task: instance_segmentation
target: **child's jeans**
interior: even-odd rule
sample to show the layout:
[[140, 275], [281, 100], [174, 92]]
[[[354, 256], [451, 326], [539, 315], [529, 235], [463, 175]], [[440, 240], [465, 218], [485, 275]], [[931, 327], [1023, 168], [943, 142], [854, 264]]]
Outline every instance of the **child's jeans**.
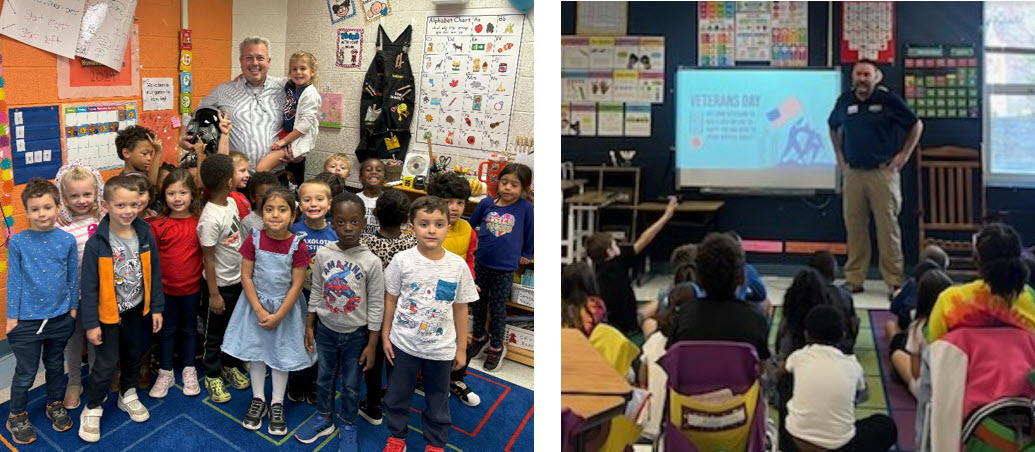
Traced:
[[504, 271], [491, 268], [475, 263], [476, 284], [481, 290], [479, 299], [473, 305], [473, 338], [483, 337], [486, 332], [486, 317], [489, 316], [490, 347], [497, 349], [502, 348], [505, 331], [506, 303], [510, 296], [513, 279], [513, 271]]
[[96, 352], [95, 365], [90, 369], [87, 388], [87, 408], [92, 409], [100, 406], [108, 392], [117, 364], [121, 365], [120, 384], [120, 395], [137, 386], [140, 371], [142, 356], [144, 352], [140, 339], [144, 335], [143, 331], [152, 329], [152, 315], [143, 315], [144, 304], [142, 303], [120, 314], [120, 324], [100, 324], [101, 334], [101, 344], [95, 347]]
[[240, 368], [243, 364], [240, 360], [222, 352], [221, 348], [225, 331], [242, 291], [242, 287], [240, 283], [218, 288], [219, 293], [223, 298], [225, 310], [222, 314], [213, 314], [209, 307], [209, 297], [207, 285], [203, 279], [202, 284], [202, 300], [205, 311], [199, 314], [203, 319], [203, 340], [204, 344], [203, 361], [206, 376], [212, 378], [220, 378], [223, 366]]
[[180, 296], [165, 294], [165, 306], [163, 316], [163, 325], [160, 334], [160, 369], [165, 370], [173, 370], [173, 356], [176, 345], [176, 336], [178, 332], [183, 332], [180, 345], [183, 356], [184, 366], [195, 366], [195, 361], [197, 334], [197, 309], [201, 294], [200, 291], [190, 295]]
[[422, 423], [423, 435], [427, 444], [434, 447], [444, 448], [447, 442], [451, 421], [448, 401], [450, 373], [452, 360], [436, 361], [419, 358], [406, 353], [397, 346], [393, 346], [394, 356], [394, 368], [389, 378], [384, 403], [385, 416], [391, 437], [405, 439], [409, 430], [410, 409], [418, 371], [422, 373], [427, 408], [422, 412]]
[[46, 370], [46, 381], [47, 403], [63, 400], [66, 387], [64, 375], [64, 358], [63, 351], [75, 328], [75, 320], [68, 313], [46, 320], [20, 320], [16, 326], [7, 336], [13, 353], [16, 359], [16, 367], [12, 382], [10, 401], [10, 413], [19, 414], [26, 410], [28, 399], [28, 393], [36, 377], [41, 356]]
[[[315, 326], [314, 339], [318, 359], [317, 396], [317, 413], [329, 416], [333, 411], [335, 392], [340, 386], [341, 393], [339, 409], [334, 415], [339, 426], [354, 424], [359, 406], [362, 368], [359, 364], [359, 358], [369, 339], [369, 332], [366, 326], [349, 333], [338, 333], [326, 326], [318, 319]], [[340, 375], [340, 381], [335, 379]]]
[[65, 361], [67, 366], [68, 376], [68, 384], [78, 385], [82, 385], [82, 355], [84, 345], [86, 345], [88, 352], [88, 359], [91, 369], [95, 358], [95, 348], [85, 340], [85, 330], [83, 329], [81, 317], [80, 315], [74, 320], [75, 328], [65, 348]]

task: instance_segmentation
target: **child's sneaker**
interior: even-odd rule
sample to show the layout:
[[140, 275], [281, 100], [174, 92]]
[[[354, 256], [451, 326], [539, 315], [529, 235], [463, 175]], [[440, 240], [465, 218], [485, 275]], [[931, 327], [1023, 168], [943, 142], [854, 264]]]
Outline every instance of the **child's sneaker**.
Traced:
[[305, 402], [310, 405], [314, 405], [315, 406], [318, 402], [318, 397], [315, 387], [311, 390], [305, 393]]
[[450, 381], [450, 391], [459, 398], [465, 405], [473, 407], [480, 404], [480, 397], [468, 386], [462, 381]]
[[149, 396], [153, 398], [163, 398], [167, 395], [169, 388], [175, 384], [174, 375], [172, 370], [159, 370], [157, 379], [149, 392]]
[[93, 409], [85, 408], [80, 415], [80, 422], [79, 435], [82, 440], [89, 442], [97, 442], [100, 438], [100, 422], [103, 412], [103, 408], [99, 406]]
[[472, 337], [467, 347], [466, 354], [468, 362], [477, 356], [482, 350], [489, 342], [489, 337], [490, 336], [486, 335], [481, 338], [476, 338]]
[[339, 431], [339, 452], [358, 452], [357, 433], [357, 428], [353, 425], [345, 425]]
[[62, 402], [54, 401], [49, 404], [46, 409], [46, 416], [51, 421], [53, 429], [58, 432], [63, 432], [68, 430], [73, 426], [73, 421], [62, 404]]
[[23, 412], [23, 413], [9, 417], [6, 425], [8, 430], [11, 434], [14, 441], [19, 444], [30, 444], [36, 440], [36, 435], [34, 430], [29, 421], [27, 412]]
[[286, 391], [288, 400], [297, 403], [301, 403], [305, 402], [306, 396], [304, 391], [297, 387], [297, 385], [293, 386], [289, 385]]
[[501, 346], [498, 350], [491, 347], [488, 347], [486, 351], [486, 358], [483, 365], [483, 369], [490, 372], [496, 371], [501, 364], [502, 359], [506, 356], [507, 352], [506, 346]]
[[304, 424], [296, 431], [295, 438], [300, 442], [304, 444], [311, 444], [321, 437], [329, 435], [334, 431], [335, 427], [334, 423], [329, 418], [325, 418], [316, 413], [308, 422]]
[[211, 400], [215, 403], [223, 403], [228, 402], [231, 398], [231, 394], [226, 389], [223, 380], [220, 378], [205, 377], [205, 385]]
[[389, 436], [385, 447], [382, 452], [405, 452], [406, 450], [405, 440]]
[[230, 366], [222, 368], [222, 376], [232, 388], [239, 390], [244, 390], [250, 388], [250, 378], [242, 373], [238, 368]]
[[287, 434], [287, 426], [282, 403], [275, 403], [270, 406], [269, 413], [270, 419], [268, 427], [268, 433], [271, 435], [276, 435], [281, 436]]
[[425, 396], [425, 391], [423, 383], [423, 379], [422, 376], [418, 376], [418, 377], [415, 384], [415, 393], [421, 396]]
[[148, 411], [139, 400], [135, 388], [130, 388], [127, 392], [119, 397], [116, 405], [122, 410], [129, 414], [130, 418], [134, 421], [139, 423], [147, 421], [149, 418], [149, 413]]
[[366, 400], [360, 400], [359, 415], [369, 423], [373, 425], [380, 425], [382, 422], [382, 414], [380, 406], [369, 406]]
[[200, 394], [200, 387], [196, 369], [192, 366], [186, 366], [182, 372], [183, 386], [183, 394], [186, 396], [196, 396]]
[[67, 384], [63, 405], [68, 410], [77, 409], [81, 402], [81, 396], [83, 388], [81, 384]]
[[269, 412], [264, 400], [256, 397], [252, 399], [247, 412], [241, 425], [248, 430], [258, 430], [261, 426], [262, 419]]
[[443, 448], [431, 446], [432, 445], [426, 445], [426, 447], [425, 452], [444, 452]]

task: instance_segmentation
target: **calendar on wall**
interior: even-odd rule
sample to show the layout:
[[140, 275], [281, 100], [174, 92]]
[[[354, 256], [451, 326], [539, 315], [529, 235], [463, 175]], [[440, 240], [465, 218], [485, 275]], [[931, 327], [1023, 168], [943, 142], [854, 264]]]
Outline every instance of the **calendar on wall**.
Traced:
[[939, 45], [933, 46], [908, 46], [906, 50], [904, 83], [906, 104], [921, 118], [979, 118], [981, 110], [980, 105], [980, 83], [979, 64], [974, 46], [949, 46], [947, 49]]
[[417, 125], [416, 142], [427, 143], [429, 139], [435, 145], [448, 147], [448, 153], [479, 158], [491, 153], [504, 150], [509, 140], [512, 113], [518, 74], [524, 19], [523, 14], [501, 14], [493, 15], [431, 16], [427, 18], [420, 71], [416, 121]]
[[125, 162], [118, 155], [118, 150], [115, 145], [115, 138], [120, 130], [138, 124], [138, 112], [136, 102], [112, 102], [108, 103], [71, 104], [63, 105], [64, 119], [64, 134], [65, 148], [70, 162], [80, 160], [85, 164], [101, 170], [120, 168]]

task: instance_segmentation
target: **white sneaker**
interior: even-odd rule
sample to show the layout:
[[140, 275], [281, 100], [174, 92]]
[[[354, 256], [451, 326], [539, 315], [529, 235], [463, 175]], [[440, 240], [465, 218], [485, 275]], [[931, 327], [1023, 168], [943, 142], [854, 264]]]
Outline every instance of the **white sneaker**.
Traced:
[[174, 375], [172, 370], [159, 370], [159, 373], [155, 383], [149, 391], [149, 396], [153, 398], [165, 398], [170, 387], [175, 384]]
[[80, 422], [79, 435], [82, 440], [89, 442], [98, 442], [101, 436], [100, 431], [100, 422], [103, 412], [103, 408], [98, 407], [94, 409], [84, 408], [80, 416]]
[[186, 366], [182, 372], [183, 386], [183, 394], [187, 396], [195, 396], [200, 394], [200, 386], [197, 374], [196, 368], [192, 366]]
[[139, 423], [147, 421], [150, 417], [148, 411], [139, 400], [136, 394], [136, 388], [132, 388], [118, 398], [117, 405], [120, 409], [128, 413], [132, 420]]

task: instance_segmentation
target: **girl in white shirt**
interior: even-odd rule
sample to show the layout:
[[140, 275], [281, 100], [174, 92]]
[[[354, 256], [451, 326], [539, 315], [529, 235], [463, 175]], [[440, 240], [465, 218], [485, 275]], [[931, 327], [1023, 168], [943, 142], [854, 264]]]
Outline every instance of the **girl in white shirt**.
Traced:
[[271, 151], [256, 164], [256, 171], [270, 171], [282, 163], [281, 158], [291, 159], [306, 155], [314, 147], [319, 130], [318, 116], [321, 105], [321, 98], [315, 86], [318, 80], [317, 62], [311, 53], [304, 51], [297, 51], [289, 59], [289, 80], [284, 87], [286, 95], [283, 128], [278, 140], [271, 145]]

